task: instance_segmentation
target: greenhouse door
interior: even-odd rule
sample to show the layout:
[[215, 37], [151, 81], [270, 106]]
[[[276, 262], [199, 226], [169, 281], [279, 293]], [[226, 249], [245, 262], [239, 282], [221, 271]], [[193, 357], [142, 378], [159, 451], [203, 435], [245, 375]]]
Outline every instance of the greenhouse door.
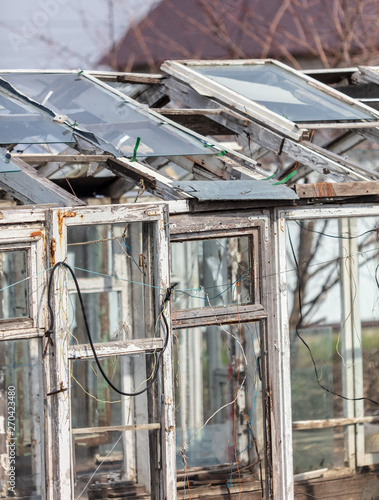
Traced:
[[145, 491], [153, 499], [176, 498], [175, 467], [175, 435], [173, 419], [173, 398], [171, 348], [168, 311], [168, 237], [165, 204], [142, 204], [137, 207], [124, 205], [87, 207], [73, 210], [50, 209], [48, 215], [50, 266], [53, 270], [53, 281], [49, 283], [51, 310], [44, 353], [49, 360], [46, 370], [47, 419], [46, 466], [49, 498], [60, 499], [96, 497], [106, 491]]

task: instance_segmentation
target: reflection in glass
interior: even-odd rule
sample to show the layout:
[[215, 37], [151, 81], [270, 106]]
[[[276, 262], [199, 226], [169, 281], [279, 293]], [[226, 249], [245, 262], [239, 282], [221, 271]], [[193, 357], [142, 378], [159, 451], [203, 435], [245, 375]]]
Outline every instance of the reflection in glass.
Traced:
[[[152, 224], [139, 222], [125, 224], [93, 225], [68, 227], [68, 262], [73, 267], [79, 282], [91, 332], [95, 342], [106, 342], [136, 338], [150, 337], [155, 335], [154, 312], [154, 288], [149, 286], [153, 279], [151, 275], [152, 235]], [[82, 312], [79, 306], [76, 290], [70, 278], [70, 326], [74, 343], [88, 343], [87, 335], [85, 331]], [[145, 317], [146, 321], [142, 322], [141, 317]]]
[[[288, 221], [287, 271], [291, 341], [292, 410], [294, 421], [314, 425], [309, 421], [336, 418], [373, 418], [370, 422], [335, 429], [305, 430], [293, 430], [295, 473], [323, 468], [347, 465], [349, 454], [355, 453], [357, 464], [362, 466], [373, 462], [369, 455], [379, 451], [378, 406], [372, 401], [379, 401], [378, 382], [379, 365], [378, 360], [378, 270], [379, 266], [377, 236], [378, 217], [364, 217], [360, 218]], [[311, 351], [317, 368], [317, 375], [308, 349], [296, 333], [296, 329]], [[320, 385], [344, 397], [333, 395]], [[342, 444], [345, 460], [341, 449]]]
[[251, 241], [249, 236], [189, 241], [171, 244], [171, 281], [179, 283], [175, 296], [175, 308], [182, 309], [226, 305], [231, 304], [246, 304], [253, 302], [253, 286], [254, 274]]
[[29, 317], [29, 291], [27, 276], [27, 250], [18, 250], [14, 251], [0, 252], [0, 319], [9, 319]]
[[[293, 333], [293, 341], [291, 345], [291, 376], [292, 398], [292, 415], [293, 421], [300, 421], [329, 419], [334, 417], [333, 402], [333, 396], [321, 389], [316, 380], [313, 364], [305, 347]], [[332, 428], [328, 429], [295, 431], [293, 440], [294, 452], [294, 474], [300, 473], [311, 470], [333, 466], [333, 438], [334, 432]], [[311, 350], [318, 368], [320, 382], [327, 387], [334, 388], [333, 381], [333, 345], [332, 328], [311, 328], [299, 331], [300, 335], [306, 342]], [[339, 365], [338, 361], [334, 368], [337, 372]], [[340, 381], [340, 374], [336, 372], [336, 374]]]
[[0, 174], [2, 173], [15, 172], [20, 172], [21, 168], [14, 163], [15, 162], [11, 160], [11, 156], [9, 152], [8, 152], [6, 148], [1, 148], [0, 146]]
[[[296, 330], [311, 349], [317, 367], [320, 384], [339, 394], [343, 393], [342, 380], [341, 332], [342, 326], [341, 283], [340, 267], [343, 263], [340, 258], [340, 245], [338, 220], [305, 220], [288, 222], [287, 275], [289, 298], [289, 318], [291, 333], [291, 368], [292, 414], [294, 422], [316, 420], [322, 420], [347, 416], [343, 400], [335, 398], [318, 385], [313, 363], [307, 348], [297, 335]], [[345, 465], [336, 451], [335, 433], [332, 429], [293, 430], [294, 461], [294, 474]], [[302, 298], [300, 311], [299, 292]], [[298, 275], [297, 266], [300, 270]]]
[[[359, 253], [358, 258], [360, 272], [359, 277], [359, 303], [361, 318], [361, 341], [363, 373], [363, 385], [362, 396], [379, 402], [379, 334], [379, 290], [378, 286], [379, 272], [379, 255], [377, 234], [378, 218], [371, 217], [357, 220], [357, 233], [362, 235], [358, 240]], [[363, 423], [364, 446], [365, 454], [379, 453], [379, 417], [377, 421]], [[378, 406], [367, 400], [360, 404], [359, 409], [365, 417], [378, 417]]]
[[[12, 458], [14, 453], [14, 464], [7, 460], [2, 460], [0, 464], [0, 485], [1, 497], [41, 500], [45, 497], [44, 491], [43, 412], [42, 362], [39, 339], [31, 340], [3, 341], [0, 345], [0, 414], [10, 434], [0, 433], [0, 455]], [[13, 493], [8, 489], [11, 470], [10, 466], [15, 466], [15, 488]]]
[[[65, 115], [80, 128], [93, 133], [111, 144], [126, 156], [131, 157], [136, 149], [136, 157], [185, 155], [189, 154], [198, 155], [213, 154], [219, 152], [210, 147], [205, 147], [203, 142], [183, 131], [150, 114], [148, 110], [137, 104], [129, 101], [107, 89], [82, 76], [75, 74], [47, 74], [20, 73], [2, 75], [4, 79], [11, 83], [15, 88], [60, 115]], [[137, 148], [137, 138], [141, 139]]]
[[[257, 361], [260, 351], [259, 324], [243, 324], [223, 327], [219, 325], [181, 330], [177, 331], [176, 371], [177, 389], [176, 399], [177, 411], [177, 467], [184, 468], [181, 456], [184, 445], [187, 465], [191, 467], [203, 467], [234, 462], [236, 455], [239, 463], [247, 466], [249, 474], [258, 472], [254, 467], [249, 469], [249, 464], [256, 464], [256, 455], [253, 435], [257, 439], [258, 447], [262, 446], [262, 409], [260, 403], [261, 386], [258, 375]], [[237, 343], [240, 338], [242, 347]], [[248, 361], [246, 366], [245, 354]]]
[[60, 124], [54, 122], [41, 114], [35, 109], [28, 106], [20, 101], [4, 95], [0, 94], [0, 145], [15, 144], [38, 144], [61, 143], [71, 143], [75, 142], [71, 132]]
[[362, 111], [319, 89], [315, 88], [305, 81], [283, 68], [270, 63], [256, 65], [208, 66], [188, 66], [193, 70], [202, 74], [245, 97], [266, 107], [270, 110], [294, 122], [336, 121], [341, 120], [372, 120], [377, 119], [368, 112]]

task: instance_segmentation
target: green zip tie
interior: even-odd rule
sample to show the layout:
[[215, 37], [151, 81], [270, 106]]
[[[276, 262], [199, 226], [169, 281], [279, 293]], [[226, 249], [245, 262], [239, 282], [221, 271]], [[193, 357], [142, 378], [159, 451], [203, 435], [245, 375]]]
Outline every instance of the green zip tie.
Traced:
[[72, 127], [74, 127], [78, 126], [78, 124], [75, 120], [74, 123], [73, 122]]
[[204, 143], [204, 145], [203, 143], [204, 147], [215, 147], [213, 146], [215, 145], [211, 144]]
[[275, 183], [272, 185], [276, 185], [283, 184], [293, 177], [297, 172], [295, 169], [294, 171], [293, 171], [287, 176], [282, 180]]
[[79, 77], [83, 72], [85, 70], [82, 70], [77, 73]]
[[227, 152], [228, 151], [224, 150], [219, 153], [214, 156], [221, 157], [219, 156], [224, 156]]
[[269, 180], [273, 179], [276, 175], [278, 171], [278, 169], [276, 169], [276, 171], [271, 176], [261, 179], [262, 180]]
[[131, 161], [136, 161], [136, 158], [137, 152], [141, 139], [142, 138], [138, 137], [137, 138], [133, 152], [133, 155]]

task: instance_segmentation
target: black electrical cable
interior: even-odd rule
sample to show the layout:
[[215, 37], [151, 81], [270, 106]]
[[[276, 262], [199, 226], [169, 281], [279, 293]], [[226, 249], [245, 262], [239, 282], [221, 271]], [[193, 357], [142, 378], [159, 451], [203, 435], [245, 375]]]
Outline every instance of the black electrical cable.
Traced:
[[[367, 397], [351, 398], [338, 393], [332, 390], [321, 384], [316, 363], [314, 359], [313, 354], [309, 346], [300, 334], [299, 332], [299, 328], [303, 320], [301, 293], [300, 285], [298, 288], [298, 292], [299, 310], [300, 318], [295, 328], [296, 335], [304, 345], [307, 349], [310, 355], [313, 365], [316, 377], [317, 382], [320, 387], [327, 392], [338, 397], [348, 401], [361, 401], [365, 400], [379, 406], [379, 402], [376, 401]], [[289, 241], [292, 253], [293, 258], [297, 269], [298, 279], [300, 279], [300, 270], [299, 266], [294, 249], [290, 233], [288, 230]]]
[[143, 389], [132, 393], [124, 392], [117, 388], [109, 379], [102, 368], [96, 353], [89, 327], [84, 305], [83, 300], [78, 281], [74, 272], [70, 266], [63, 262], [58, 262], [52, 269], [48, 285], [48, 308], [50, 312], [50, 323], [49, 328], [44, 335], [51, 340], [51, 336], [54, 330], [55, 316], [51, 304], [51, 290], [54, 273], [57, 268], [62, 266], [69, 270], [74, 280], [83, 316], [86, 331], [93, 354], [97, 365], [103, 377], [109, 386], [116, 392], [121, 395], [130, 397], [139, 395], [147, 391], [154, 382], [157, 376], [162, 356], [168, 344], [170, 331], [168, 323], [164, 313], [165, 305], [170, 299], [173, 290], [178, 283], [174, 283], [171, 287], [167, 288], [166, 294], [163, 300], [158, 317], [162, 316], [166, 332], [164, 344], [162, 349], [158, 354], [154, 370], [149, 379], [149, 381]]

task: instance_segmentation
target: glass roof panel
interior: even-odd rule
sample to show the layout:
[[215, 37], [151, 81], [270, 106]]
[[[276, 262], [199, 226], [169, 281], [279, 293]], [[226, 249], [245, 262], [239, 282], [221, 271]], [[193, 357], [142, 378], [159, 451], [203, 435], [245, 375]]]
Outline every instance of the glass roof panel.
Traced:
[[11, 159], [11, 154], [4, 148], [0, 148], [0, 173], [19, 172], [21, 171], [20, 167], [14, 164], [14, 163]]
[[73, 143], [75, 142], [70, 131], [61, 125], [44, 116], [36, 110], [26, 104], [7, 96], [2, 95], [0, 89], [0, 145], [15, 144], [38, 144], [61, 143]]
[[294, 122], [302, 123], [313, 122], [323, 122], [369, 120], [378, 120], [375, 116], [343, 101], [319, 89], [314, 87], [305, 80], [282, 67], [266, 61], [266, 64], [246, 65], [215, 66], [199, 65], [188, 65], [188, 67], [233, 91], [247, 98], [264, 106], [271, 111]]
[[87, 78], [83, 75], [71, 74], [14, 73], [1, 75], [5, 79], [19, 91], [58, 114], [67, 116], [79, 129], [91, 132], [102, 139], [110, 143], [124, 155], [131, 158], [136, 151], [136, 157], [215, 154], [219, 151], [211, 147], [204, 147], [204, 143], [197, 138], [154, 116], [142, 106], [126, 97], [123, 97]]

